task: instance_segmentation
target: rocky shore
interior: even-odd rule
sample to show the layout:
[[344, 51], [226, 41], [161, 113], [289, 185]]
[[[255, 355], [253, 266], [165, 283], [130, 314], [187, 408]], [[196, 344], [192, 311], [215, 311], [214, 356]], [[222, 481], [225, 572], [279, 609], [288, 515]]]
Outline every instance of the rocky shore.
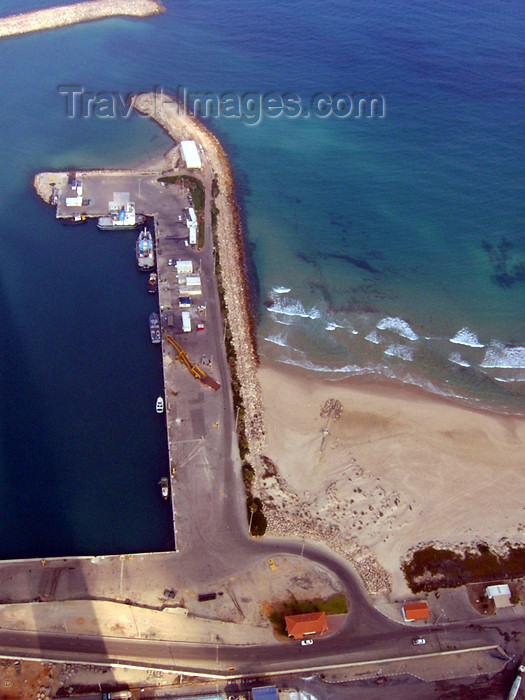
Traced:
[[116, 16], [145, 17], [163, 12], [165, 8], [158, 0], [90, 0], [88, 1], [0, 18], [0, 38], [10, 36], [46, 30]]
[[245, 429], [250, 453], [255, 456], [261, 452], [265, 439], [261, 390], [257, 375], [258, 364], [255, 343], [255, 330], [249, 308], [249, 298], [240, 218], [234, 192], [233, 181], [228, 160], [218, 140], [196, 119], [182, 108], [179, 103], [163, 94], [161, 100], [153, 93], [134, 96], [134, 107], [139, 111], [150, 116], [177, 142], [188, 138], [202, 144], [219, 188], [219, 193], [215, 199], [218, 210], [216, 237], [221, 266], [225, 300], [236, 356], [236, 366], [245, 412]]

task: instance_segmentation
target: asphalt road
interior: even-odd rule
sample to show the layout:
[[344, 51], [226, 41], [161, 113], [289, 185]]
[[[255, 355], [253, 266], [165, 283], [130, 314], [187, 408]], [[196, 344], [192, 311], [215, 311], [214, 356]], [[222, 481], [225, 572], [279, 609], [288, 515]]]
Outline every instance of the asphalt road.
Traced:
[[[175, 505], [178, 553], [173, 555], [178, 563], [173, 576], [174, 584], [199, 586], [212, 585], [232, 571], [246, 569], [258, 560], [280, 554], [294, 555], [317, 562], [337, 575], [348, 596], [350, 609], [345, 623], [338, 633], [326, 639], [316, 639], [311, 647], [302, 647], [299, 643], [246, 646], [201, 645], [159, 642], [155, 640], [76, 637], [68, 635], [0, 630], [0, 653], [72, 661], [84, 660], [93, 663], [123, 662], [173, 668], [200, 673], [226, 672], [230, 668], [233, 675], [252, 676], [262, 672], [282, 672], [299, 669], [318, 669], [334, 664], [431, 653], [499, 643], [513, 653], [521, 653], [522, 621], [500, 622], [482, 620], [477, 626], [454, 623], [426, 629], [424, 633], [427, 643], [424, 647], [413, 647], [411, 639], [418, 634], [412, 629], [389, 620], [372, 607], [360, 579], [349, 564], [324, 546], [308, 542], [268, 538], [258, 541], [249, 537], [245, 500], [235, 435], [228, 365], [222, 340], [222, 321], [214, 275], [214, 259], [207, 210], [206, 215], [206, 245], [199, 258], [207, 308], [207, 352], [213, 356], [213, 376], [221, 382], [222, 389], [214, 394], [200, 384], [177, 362], [172, 369], [177, 372], [173, 391], [184, 397], [184, 401], [173, 397], [173, 419], [179, 416], [180, 422], [170, 426], [171, 452], [176, 461]], [[142, 197], [156, 193], [162, 226], [176, 225], [169, 190], [163, 191], [153, 182], [142, 180]], [[206, 190], [210, 192], [211, 174], [206, 164], [204, 179]], [[187, 342], [189, 350], [198, 352], [200, 339]], [[388, 697], [427, 697], [409, 692], [407, 685], [405, 693]], [[331, 687], [321, 698], [350, 697], [346, 695], [334, 695]], [[161, 239], [164, 258], [173, 250]], [[168, 243], [176, 253], [181, 241], [173, 240]], [[380, 697], [365, 692], [361, 697]], [[371, 693], [377, 693], [379, 687], [373, 686]]]

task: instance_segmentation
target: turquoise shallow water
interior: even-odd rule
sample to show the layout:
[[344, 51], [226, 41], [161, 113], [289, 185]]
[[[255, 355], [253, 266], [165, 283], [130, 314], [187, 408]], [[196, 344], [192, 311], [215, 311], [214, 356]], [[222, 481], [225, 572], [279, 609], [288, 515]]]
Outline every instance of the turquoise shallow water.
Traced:
[[[166, 468], [163, 427], [151, 409], [161, 380], [160, 359], [148, 342], [143, 325], [152, 304], [133, 265], [132, 239], [102, 236], [94, 228], [63, 230], [30, 190], [31, 175], [39, 169], [124, 165], [164, 151], [170, 142], [157, 126], [142, 119], [67, 119], [59, 85], [81, 85], [88, 91], [126, 93], [162, 86], [166, 90], [297, 93], [306, 103], [317, 92], [377, 91], [386, 97], [385, 119], [266, 118], [255, 128], [225, 117], [207, 122], [223, 141], [232, 163], [245, 224], [262, 354], [336, 379], [361, 373], [395, 378], [504, 410], [522, 411], [525, 380], [525, 249], [523, 192], [525, 149], [522, 121], [524, 103], [523, 50], [524, 20], [516, 0], [482, 5], [394, 1], [342, 3], [331, 0], [169, 2], [162, 18], [108, 21], [1, 41], [3, 158], [0, 164], [0, 302], [2, 306], [0, 489], [5, 508], [0, 523], [0, 556], [117, 552], [167, 548], [171, 542], [169, 513], [159, 504], [156, 482]], [[18, 1], [6, 0], [1, 13], [21, 11]], [[50, 6], [46, 0], [32, 0], [27, 9]]]

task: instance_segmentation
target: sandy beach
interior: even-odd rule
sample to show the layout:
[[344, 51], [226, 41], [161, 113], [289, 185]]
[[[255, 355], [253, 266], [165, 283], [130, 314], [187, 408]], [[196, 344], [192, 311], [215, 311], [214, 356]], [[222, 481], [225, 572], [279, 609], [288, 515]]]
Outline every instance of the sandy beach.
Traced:
[[[391, 590], [391, 600], [410, 595], [399, 566], [410, 549], [429, 542], [451, 545], [469, 544], [481, 541], [494, 545], [521, 540], [525, 525], [523, 456], [525, 441], [525, 419], [468, 409], [416, 389], [360, 380], [323, 381], [294, 368], [263, 361], [259, 373], [263, 394], [267, 440], [264, 454], [277, 468], [277, 473], [268, 461], [259, 468], [259, 486], [264, 502], [274, 507], [267, 508], [271, 533], [298, 535], [323, 540], [353, 562], [371, 593], [384, 594]], [[344, 412], [339, 420], [320, 417], [322, 407], [328, 399], [338, 399]]]

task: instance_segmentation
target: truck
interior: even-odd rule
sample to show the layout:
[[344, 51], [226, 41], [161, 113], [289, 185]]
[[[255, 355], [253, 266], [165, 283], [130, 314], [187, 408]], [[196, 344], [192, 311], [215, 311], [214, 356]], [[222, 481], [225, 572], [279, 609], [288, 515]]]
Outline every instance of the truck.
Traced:
[[519, 691], [522, 679], [522, 675], [525, 671], [525, 665], [520, 665], [518, 669], [518, 673], [513, 683], [508, 696], [506, 700], [515, 700]]
[[186, 311], [182, 311], [182, 328], [183, 332], [188, 333], [186, 332], [191, 332], [191, 320], [190, 313]]
[[188, 226], [189, 232], [189, 243], [191, 246], [195, 246], [197, 242], [197, 223], [192, 223], [192, 224]]
[[81, 206], [83, 205], [83, 201], [81, 196], [77, 196], [73, 197], [66, 197], [65, 202], [66, 206], [69, 207], [77, 206]]

